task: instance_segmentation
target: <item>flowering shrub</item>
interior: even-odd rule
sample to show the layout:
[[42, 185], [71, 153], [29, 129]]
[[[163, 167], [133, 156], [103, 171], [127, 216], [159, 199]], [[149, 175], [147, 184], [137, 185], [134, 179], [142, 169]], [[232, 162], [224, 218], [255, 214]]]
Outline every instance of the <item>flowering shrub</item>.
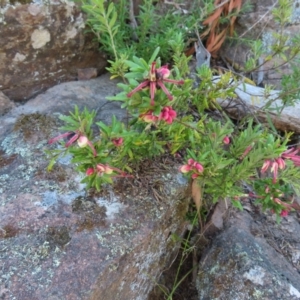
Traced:
[[[50, 144], [65, 138], [69, 139], [65, 144], [63, 149], [52, 150], [53, 157], [48, 167], [49, 171], [60, 154], [72, 153], [72, 162], [76, 164], [77, 169], [85, 175], [84, 181], [88, 187], [95, 187], [99, 190], [104, 183], [112, 183], [115, 177], [132, 177], [130, 163], [138, 163], [141, 159], [157, 156], [167, 152], [171, 155], [183, 157], [183, 162], [178, 171], [196, 182], [202, 187], [206, 199], [216, 202], [225, 198], [230, 198], [235, 206], [242, 209], [241, 199], [246, 195], [253, 198], [264, 209], [271, 209], [279, 218], [285, 216], [291, 211], [298, 208], [292, 195], [300, 193], [300, 160], [299, 149], [287, 147], [290, 135], [278, 138], [250, 120], [244, 123], [244, 130], [237, 131], [231, 121], [222, 122], [209, 119], [203, 112], [206, 107], [215, 104], [213, 100], [209, 103], [195, 103], [196, 96], [210, 79], [204, 77], [200, 86], [195, 88], [190, 78], [183, 80], [180, 75], [180, 70], [175, 67], [172, 71], [165, 65], [160, 67], [160, 60], [156, 59], [158, 48], [148, 62], [136, 57], [126, 62], [130, 70], [125, 76], [129, 83], [120, 83], [119, 86], [123, 91], [109, 100], [123, 101], [122, 107], [126, 107], [132, 120], [128, 128], [113, 116], [111, 125], [107, 125], [102, 122], [96, 122], [100, 132], [100, 138], [94, 137], [91, 128], [96, 113], [85, 110], [79, 113], [78, 107], [70, 116], [62, 116], [66, 126], [62, 129], [68, 131], [50, 140]], [[219, 85], [214, 89], [225, 90], [228, 82], [226, 73], [225, 80], [220, 79], [224, 86]], [[246, 194], [242, 184], [252, 185], [252, 191]], [[183, 65], [186, 59], [182, 56], [176, 59], [178, 65]], [[213, 86], [210, 86], [210, 93], [214, 93]], [[231, 88], [227, 96], [232, 96]], [[197, 111], [193, 115], [189, 111]], [[173, 75], [177, 79], [170, 79]]]

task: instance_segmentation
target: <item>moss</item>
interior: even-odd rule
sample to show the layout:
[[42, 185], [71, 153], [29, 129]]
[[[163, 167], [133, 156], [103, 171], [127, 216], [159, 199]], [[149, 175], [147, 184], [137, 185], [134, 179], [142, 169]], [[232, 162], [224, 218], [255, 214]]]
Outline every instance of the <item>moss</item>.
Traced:
[[40, 139], [42, 135], [44, 138], [49, 139], [51, 131], [51, 127], [52, 128], [57, 126], [57, 121], [53, 118], [49, 116], [38, 113], [32, 113], [34, 114], [25, 115], [21, 115], [17, 120], [14, 126], [14, 131], [18, 131], [22, 132], [25, 139], [29, 139], [37, 135], [39, 136], [39, 140]]
[[11, 224], [9, 224], [5, 225], [5, 226], [1, 228], [0, 233], [0, 237], [3, 238], [10, 238], [14, 237], [19, 233], [19, 229]]
[[33, 2], [33, 0], [9, 0], [9, 3], [15, 5], [16, 3], [25, 4], [29, 4]]
[[68, 175], [65, 169], [61, 165], [57, 164], [54, 165], [51, 171], [47, 171], [47, 165], [45, 164], [46, 165], [41, 165], [39, 169], [36, 173], [35, 176], [41, 179], [48, 180], [52, 180], [58, 182], [65, 182], [68, 177]]
[[18, 155], [17, 154], [7, 155], [2, 151], [0, 151], [0, 168], [2, 168], [9, 165], [13, 162], [14, 162]]
[[46, 241], [50, 243], [48, 244], [53, 247], [60, 246], [65, 246], [71, 239], [71, 237], [69, 233], [70, 231], [68, 227], [64, 226], [58, 226], [56, 227], [49, 227], [46, 233]]
[[78, 226], [77, 231], [90, 230], [94, 229], [95, 227], [104, 226], [105, 224], [106, 212], [106, 208], [102, 206], [99, 206], [92, 198], [88, 197], [79, 196], [73, 201], [72, 206], [72, 211], [75, 213], [79, 214], [79, 220], [77, 224]]

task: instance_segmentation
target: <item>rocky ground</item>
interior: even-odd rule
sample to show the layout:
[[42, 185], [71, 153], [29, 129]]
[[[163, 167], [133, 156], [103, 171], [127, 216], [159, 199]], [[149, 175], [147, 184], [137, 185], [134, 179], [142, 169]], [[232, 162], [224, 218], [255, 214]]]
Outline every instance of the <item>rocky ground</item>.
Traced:
[[[243, 212], [225, 206], [223, 201], [215, 207], [207, 208], [208, 216], [207, 223], [192, 231], [189, 251], [182, 252], [178, 247], [182, 239], [187, 239], [187, 222], [185, 218], [189, 203], [189, 194], [187, 184], [182, 178], [170, 173], [176, 162], [166, 157], [160, 162], [167, 172], [158, 177], [154, 162], [144, 162], [143, 168], [149, 171], [136, 180], [115, 186], [118, 196], [110, 190], [103, 194], [87, 194], [73, 171], [68, 158], [60, 159], [52, 174], [46, 172], [47, 161], [44, 150], [50, 148], [46, 141], [54, 134], [58, 134], [57, 116], [72, 111], [75, 104], [97, 110], [99, 119], [108, 123], [113, 113], [121, 119], [125, 116], [117, 103], [106, 104], [105, 96], [116, 92], [115, 83], [110, 81], [107, 75], [90, 81], [65, 83], [57, 86], [31, 100], [24, 105], [16, 105], [5, 98], [0, 125], [1, 144], [0, 153], [0, 214], [0, 245], [1, 275], [0, 294], [3, 299], [90, 299], [119, 300], [135, 299], [162, 300], [172, 296], [172, 300], [221, 299], [300, 299], [300, 240], [299, 215], [296, 211], [283, 218], [281, 223], [277, 224], [273, 214], [264, 213], [249, 199], [243, 199]], [[154, 187], [165, 183], [164, 195], [153, 193]], [[173, 285], [178, 271], [177, 282], [182, 280], [182, 285]], [[182, 255], [185, 262], [179, 267]], [[184, 188], [176, 195], [177, 188]]]
[[[264, 213], [248, 199], [244, 199], [244, 212], [231, 208], [224, 214], [224, 228], [220, 231], [213, 230], [205, 239], [201, 239], [196, 248], [187, 256], [183, 265], [178, 267], [182, 252], [178, 253], [177, 259], [163, 274], [159, 282], [161, 286], [153, 290], [148, 300], [161, 300], [168, 299], [161, 289], [171, 292], [174, 286], [176, 272], [180, 270], [177, 282], [186, 277], [175, 291], [172, 299], [180, 300], [195, 299], [286, 299], [300, 299], [299, 289], [300, 285], [300, 214], [295, 212], [283, 218], [280, 224], [276, 223], [275, 216], [269, 213]], [[193, 261], [195, 251], [200, 259], [197, 271], [197, 278], [195, 282], [191, 271], [194, 266]], [[193, 233], [193, 238], [201, 237], [200, 230]]]

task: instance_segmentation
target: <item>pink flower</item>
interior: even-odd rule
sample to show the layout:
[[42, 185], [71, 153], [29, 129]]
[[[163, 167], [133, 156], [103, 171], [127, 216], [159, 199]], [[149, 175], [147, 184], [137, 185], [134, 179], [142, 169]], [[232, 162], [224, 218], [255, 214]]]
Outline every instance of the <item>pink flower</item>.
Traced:
[[172, 120], [175, 119], [177, 115], [176, 111], [171, 108], [173, 107], [167, 106], [163, 108], [159, 116], [159, 119], [163, 119], [164, 120], [169, 124], [170, 124], [174, 121]]
[[285, 163], [283, 159], [281, 158], [277, 158], [273, 160], [269, 160], [271, 159], [265, 161], [261, 169], [261, 173], [265, 173], [270, 167], [270, 170], [273, 174], [273, 183], [276, 183], [278, 172], [278, 168], [280, 169], [284, 169], [285, 167]]
[[293, 161], [295, 166], [300, 166], [300, 156], [298, 155], [296, 154], [298, 154], [300, 150], [298, 149], [292, 148], [287, 150], [280, 156], [285, 159], [289, 159]]
[[84, 134], [79, 131], [75, 131], [77, 132], [68, 132], [60, 135], [49, 140], [48, 143], [51, 144], [65, 137], [72, 136], [68, 142], [65, 145], [67, 148], [77, 141], [78, 145], [82, 148], [87, 146], [88, 145], [92, 150], [95, 157], [97, 156], [97, 153], [93, 145]]
[[271, 164], [271, 160], [265, 160], [265, 161], [261, 169], [261, 173], [265, 173], [268, 169]]
[[193, 166], [195, 162], [196, 163], [197, 162], [192, 159], [188, 159], [188, 165]]
[[223, 143], [227, 145], [230, 144], [230, 138], [227, 136], [226, 135], [223, 139]]
[[187, 173], [191, 171], [193, 172], [192, 176], [190, 176], [194, 179], [198, 177], [204, 170], [203, 165], [198, 162], [192, 159], [188, 159], [188, 163], [187, 164], [180, 167], [179, 170], [179, 171], [183, 173]]
[[195, 166], [196, 170], [201, 173], [202, 173], [204, 169], [202, 165], [200, 163], [196, 163]]
[[128, 174], [121, 170], [117, 168], [107, 165], [99, 163], [98, 163], [95, 168], [89, 168], [86, 170], [86, 174], [87, 176], [91, 176], [92, 174], [97, 173], [97, 175], [101, 177], [102, 176], [105, 174], [107, 175], [111, 175], [112, 178], [120, 177], [124, 177], [133, 178], [133, 176]]
[[275, 161], [278, 165], [279, 169], [284, 169], [286, 165], [284, 160], [280, 157], [278, 158], [276, 158]]
[[167, 67], [168, 66], [163, 66], [157, 69], [155, 68], [156, 66], [156, 62], [153, 62], [150, 68], [150, 71], [147, 79], [141, 83], [134, 89], [129, 93], [128, 92], [127, 96], [129, 99], [132, 95], [146, 87], [150, 87], [150, 93], [151, 105], [154, 105], [154, 99], [156, 90], [158, 87], [162, 89], [169, 99], [170, 101], [174, 98], [173, 97], [168, 90], [164, 84], [164, 82], [167, 82], [175, 84], [184, 84], [184, 80], [176, 80], [168, 79], [170, 72]]
[[192, 159], [188, 159], [188, 165], [194, 168], [195, 169], [199, 172], [203, 172], [204, 169], [202, 165], [196, 161]]
[[159, 117], [154, 115], [152, 110], [148, 110], [146, 113], [142, 114], [139, 116], [144, 122], [149, 123], [153, 123], [158, 121], [159, 119]]
[[275, 160], [272, 164], [271, 168], [271, 172], [273, 172], [273, 181], [271, 182], [276, 183], [278, 171], [278, 164]]
[[95, 171], [94, 168], [88, 168], [86, 171], [86, 175], [89, 176], [93, 174], [94, 174]]
[[109, 166], [102, 164], [98, 163], [100, 164], [97, 164], [96, 169], [99, 176], [100, 174], [100, 176], [104, 174], [112, 174], [113, 172], [113, 168], [112, 168]]
[[113, 138], [112, 140], [113, 144], [117, 147], [120, 147], [123, 143], [124, 139], [121, 137], [119, 138]]

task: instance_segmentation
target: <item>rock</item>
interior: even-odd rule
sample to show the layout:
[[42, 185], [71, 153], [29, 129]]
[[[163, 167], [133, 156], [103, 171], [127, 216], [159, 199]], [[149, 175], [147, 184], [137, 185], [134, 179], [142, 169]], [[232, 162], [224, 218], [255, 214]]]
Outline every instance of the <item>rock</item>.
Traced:
[[208, 219], [208, 221], [205, 226], [203, 231], [204, 231], [206, 236], [213, 236], [220, 232], [224, 227], [224, 221], [228, 216], [229, 211], [228, 207], [231, 207], [231, 203], [229, 199], [225, 200], [227, 201], [223, 200], [219, 201], [216, 205], [213, 211], [211, 216]]
[[[242, 42], [242, 38], [253, 40], [261, 39], [263, 43], [263, 48], [267, 50], [267, 54], [261, 57], [262, 61], [268, 55], [273, 53], [270, 47], [274, 41], [273, 34], [279, 33], [283, 29], [283, 37], [287, 37], [288, 44], [290, 44], [292, 40], [299, 33], [300, 27], [299, 22], [300, 18], [299, 1], [293, 1], [292, 8], [292, 16], [291, 21], [282, 28], [281, 26], [274, 18], [272, 14], [272, 10], [277, 7], [278, 2], [270, 0], [253, 0], [249, 1], [243, 1], [244, 6], [246, 2], [252, 6], [246, 12], [239, 16], [235, 25], [235, 29], [239, 38], [226, 44], [221, 51], [223, 58], [227, 59], [230, 65], [234, 62], [241, 66], [251, 57], [251, 52], [249, 46], [245, 43]], [[264, 65], [259, 72], [253, 72], [252, 75], [255, 80], [257, 80], [257, 76], [262, 76], [258, 73], [263, 72], [263, 84], [269, 84], [277, 88], [281, 88], [281, 79], [283, 74], [287, 75], [291, 73], [291, 67], [289, 63], [282, 65], [285, 62], [278, 55]]]
[[58, 83], [75, 80], [77, 76], [77, 69], [95, 68], [98, 74], [104, 71], [106, 64], [106, 59], [99, 51], [99, 45], [94, 39], [94, 34], [85, 34], [85, 16], [81, 11], [78, 4], [74, 2], [62, 0], [38, 1], [13, 1], [5, 0], [1, 2], [0, 15], [0, 90], [13, 101], [21, 101], [26, 100], [44, 91], [48, 88]]
[[[158, 202], [131, 179], [119, 180], [113, 188], [107, 188], [98, 193], [92, 191], [86, 192], [80, 181], [81, 177], [73, 170], [69, 157], [60, 158], [51, 173], [46, 171], [48, 160], [43, 152], [51, 147], [46, 143], [49, 138], [59, 134], [57, 116], [73, 110], [75, 104], [81, 108], [98, 109], [97, 120], [109, 121], [113, 113], [121, 120], [125, 115], [117, 102], [107, 102], [104, 98], [117, 92], [115, 81], [109, 80], [109, 74], [87, 81], [69, 82], [56, 86], [28, 101], [25, 105], [14, 108], [1, 119], [0, 126], [0, 263], [0, 296], [5, 299], [68, 299], [77, 300], [86, 299], [125, 300], [132, 299], [139, 300], [146, 299], [163, 269], [178, 249], [178, 245], [172, 240], [172, 233], [182, 236], [186, 228], [185, 214], [188, 206], [185, 194], [186, 184], [177, 174], [177, 165], [172, 171], [156, 173], [155, 180], [163, 184], [164, 199]], [[55, 149], [59, 145], [50, 145]]]
[[78, 80], [88, 80], [94, 78], [96, 78], [98, 74], [97, 73], [97, 69], [95, 68], [88, 68], [84, 69], [78, 69]]
[[[296, 102], [294, 106], [285, 106], [282, 110], [280, 114], [278, 114], [276, 108], [281, 107], [283, 102], [280, 96], [282, 91], [278, 90], [268, 90], [268, 95], [266, 98], [266, 90], [263, 88], [255, 86], [240, 81], [238, 82], [232, 82], [231, 85], [235, 88], [235, 92], [238, 97], [235, 99], [217, 99], [218, 102], [232, 118], [240, 119], [249, 114], [255, 115], [258, 120], [264, 124], [268, 125], [270, 118], [275, 128], [283, 132], [293, 132], [299, 135], [300, 131], [300, 122], [299, 118], [300, 112], [300, 104]], [[272, 100], [267, 114], [265, 111], [267, 103]], [[219, 76], [214, 76], [214, 82], [218, 82]]]
[[[213, 240], [212, 245], [201, 258], [197, 281], [197, 287], [199, 294], [199, 299], [203, 300], [214, 299], [237, 299], [241, 300], [252, 299], [266, 299], [279, 300], [283, 299], [292, 300], [300, 298], [300, 275], [293, 266], [292, 262], [287, 260], [283, 255], [279, 248], [271, 246], [267, 241], [267, 237], [271, 237], [269, 233], [262, 231], [267, 227], [265, 223], [258, 223], [252, 219], [250, 215], [245, 212], [241, 213], [235, 214], [229, 222], [226, 229], [218, 236]], [[291, 242], [300, 240], [299, 232], [300, 226], [295, 218], [292, 229], [294, 238], [291, 241], [285, 231], [284, 237]], [[276, 222], [271, 223], [272, 229], [276, 228]], [[291, 228], [291, 221], [288, 226]]]
[[4, 115], [6, 113], [16, 105], [7, 97], [0, 91], [0, 116]]

